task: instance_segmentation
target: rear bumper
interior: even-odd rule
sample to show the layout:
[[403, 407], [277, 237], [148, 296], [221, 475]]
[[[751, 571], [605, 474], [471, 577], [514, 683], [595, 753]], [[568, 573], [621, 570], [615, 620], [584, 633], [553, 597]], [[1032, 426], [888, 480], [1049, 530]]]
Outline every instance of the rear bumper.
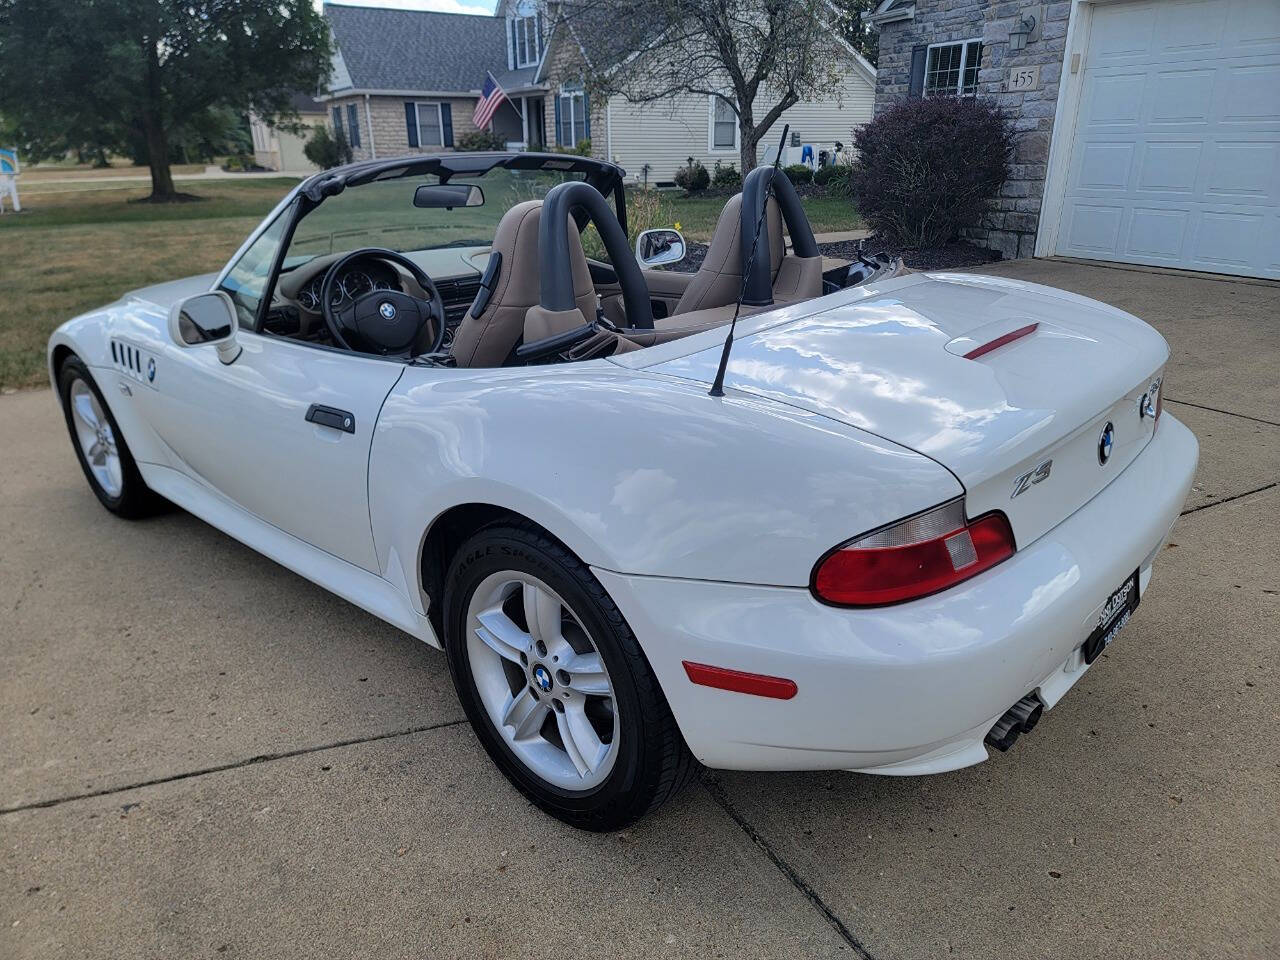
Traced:
[[[807, 590], [623, 575], [597, 569], [596, 573], [637, 634], [691, 749], [704, 764], [727, 769], [845, 769], [900, 775], [934, 773], [974, 764], [987, 756], [982, 737], [1013, 702], [1034, 689], [1050, 709], [1086, 670], [1079, 651], [1108, 595], [1137, 568], [1145, 595], [1153, 562], [1189, 492], [1198, 457], [1198, 442], [1188, 429], [1166, 411], [1155, 437], [1125, 471], [1077, 512], [1003, 564], [943, 594], [899, 606], [873, 610], [843, 610], [819, 604]], [[793, 679], [799, 691], [791, 700], [768, 699], [693, 685], [683, 671], [684, 660]]]

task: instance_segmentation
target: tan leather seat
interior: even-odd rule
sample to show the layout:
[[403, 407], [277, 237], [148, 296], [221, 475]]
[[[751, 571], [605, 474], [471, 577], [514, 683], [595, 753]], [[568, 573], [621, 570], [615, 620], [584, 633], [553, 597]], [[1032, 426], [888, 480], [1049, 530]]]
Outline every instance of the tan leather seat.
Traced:
[[[672, 316], [658, 322], [663, 326], [678, 327], [680, 314], [704, 311], [736, 303], [742, 289], [743, 275], [741, 207], [743, 196], [740, 192], [728, 201], [718, 220], [706, 257], [678, 304]], [[767, 205], [766, 222], [769, 236], [770, 274], [773, 281], [775, 304], [789, 303], [816, 297], [822, 294], [821, 257], [800, 257], [786, 251], [781, 210], [777, 200], [770, 196]]]
[[[496, 230], [492, 251], [501, 255], [501, 265], [491, 295], [478, 316], [469, 309], [456, 331], [450, 351], [459, 367], [500, 367], [506, 363], [523, 337], [527, 312], [540, 302], [540, 283], [538, 241], [542, 202], [537, 200], [519, 203], [506, 212]], [[596, 298], [587, 262], [578, 231], [575, 225], [569, 232], [571, 261], [575, 302], [586, 322], [596, 317]]]

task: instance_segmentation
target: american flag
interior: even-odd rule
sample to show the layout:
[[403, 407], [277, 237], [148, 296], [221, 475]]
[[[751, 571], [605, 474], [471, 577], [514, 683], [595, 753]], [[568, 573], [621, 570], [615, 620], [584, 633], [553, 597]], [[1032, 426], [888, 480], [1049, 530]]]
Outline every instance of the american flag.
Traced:
[[508, 98], [493, 76], [491, 72], [486, 72], [486, 80], [472, 118], [474, 126], [478, 129], [485, 129], [491, 121], [494, 114], [502, 102]]

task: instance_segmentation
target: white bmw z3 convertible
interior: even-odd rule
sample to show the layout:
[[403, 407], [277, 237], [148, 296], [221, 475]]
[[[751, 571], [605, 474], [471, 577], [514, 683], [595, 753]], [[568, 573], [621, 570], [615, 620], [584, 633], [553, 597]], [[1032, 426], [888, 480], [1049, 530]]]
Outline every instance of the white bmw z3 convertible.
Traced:
[[1081, 677], [1133, 614], [1191, 483], [1199, 452], [1195, 437], [1161, 405], [1168, 345], [1152, 328], [1124, 312], [1060, 290], [978, 275], [908, 273], [891, 261], [824, 262], [792, 187], [772, 169], [755, 170], [726, 206], [698, 271], [661, 269], [685, 254], [679, 233], [648, 230], [629, 246], [621, 169], [599, 160], [527, 153], [418, 156], [357, 164], [312, 176], [280, 202], [220, 273], [149, 287], [63, 324], [49, 341], [49, 368], [84, 475], [107, 510], [137, 518], [166, 500], [446, 653], [459, 698], [484, 747], [513, 784], [550, 815], [595, 831], [624, 827], [674, 794], [698, 766], [762, 770], [839, 769], [900, 776], [939, 773], [979, 762], [1029, 730]]

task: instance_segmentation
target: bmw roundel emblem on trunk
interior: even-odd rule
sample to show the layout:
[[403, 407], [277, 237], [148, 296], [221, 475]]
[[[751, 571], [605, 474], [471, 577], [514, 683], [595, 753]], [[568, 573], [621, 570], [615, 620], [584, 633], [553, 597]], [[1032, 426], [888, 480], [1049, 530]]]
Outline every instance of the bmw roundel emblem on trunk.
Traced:
[[1102, 430], [1098, 443], [1098, 460], [1101, 465], [1105, 465], [1109, 460], [1112, 453], [1114, 441], [1114, 428], [1112, 423], [1108, 422]]
[[390, 321], [395, 319], [397, 311], [395, 305], [388, 301], [384, 301], [379, 304], [378, 310], [383, 319]]

